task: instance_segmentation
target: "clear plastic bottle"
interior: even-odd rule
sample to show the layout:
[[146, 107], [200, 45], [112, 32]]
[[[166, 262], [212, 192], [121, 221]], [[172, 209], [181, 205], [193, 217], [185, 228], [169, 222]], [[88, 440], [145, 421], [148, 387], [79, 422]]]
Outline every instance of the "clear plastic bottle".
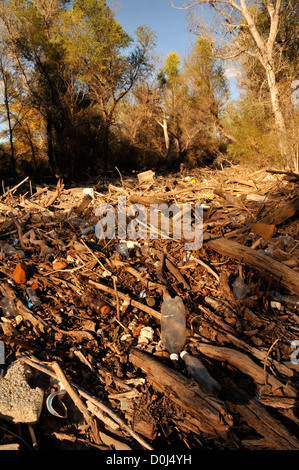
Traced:
[[219, 383], [211, 376], [206, 368], [201, 361], [197, 358], [193, 356], [186, 351], [183, 351], [180, 355], [183, 360], [184, 360], [187, 370], [200, 386], [204, 390], [208, 393], [216, 394], [220, 391], [221, 387]]
[[39, 298], [36, 293], [36, 290], [30, 287], [25, 290], [24, 295], [26, 301], [29, 309], [33, 310], [34, 312], [38, 312], [41, 308], [41, 302]]
[[184, 346], [186, 339], [186, 316], [185, 307], [182, 300], [178, 295], [174, 298], [168, 295], [162, 303], [161, 312], [161, 337], [163, 345], [170, 354], [170, 358], [173, 360], [178, 360], [180, 349]]
[[0, 308], [2, 309], [3, 315], [4, 317], [11, 318], [15, 317], [17, 314], [16, 307], [13, 299], [9, 297], [4, 297], [0, 302]]

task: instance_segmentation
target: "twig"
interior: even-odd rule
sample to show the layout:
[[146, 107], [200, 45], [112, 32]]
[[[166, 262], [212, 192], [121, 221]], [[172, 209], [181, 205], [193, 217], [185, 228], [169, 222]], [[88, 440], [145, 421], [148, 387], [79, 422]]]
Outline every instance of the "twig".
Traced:
[[[146, 449], [149, 450], [153, 450], [153, 448], [142, 438], [128, 426], [124, 422], [121, 418], [117, 415], [108, 407], [97, 399], [92, 396], [80, 387], [70, 381], [70, 385], [84, 398], [100, 408], [104, 412], [108, 415], [119, 425], [122, 430], [130, 435]], [[16, 357], [29, 365], [54, 378], [58, 378], [56, 374], [53, 369], [32, 355], [22, 353]]]
[[277, 342], [280, 341], [280, 338], [277, 338], [270, 347], [265, 358], [264, 365], [264, 369], [265, 383], [266, 385], [267, 381], [266, 370], [268, 358], [270, 354], [271, 351]]
[[[149, 314], [155, 318], [160, 321], [161, 315], [160, 317], [160, 313], [151, 308], [146, 305], [144, 305], [141, 303], [132, 299], [129, 295], [118, 292], [119, 297], [124, 300], [126, 301], [133, 306]], [[110, 287], [91, 280], [89, 280], [89, 283], [98, 289], [108, 293], [114, 296], [115, 296], [115, 292], [114, 289], [110, 288]]]
[[19, 239], [21, 246], [24, 250], [26, 248], [23, 241], [23, 237], [22, 228], [20, 224], [16, 218], [14, 216], [12, 212], [9, 212], [9, 216], [13, 221], [18, 231]]
[[[16, 191], [16, 189], [17, 189], [24, 183], [29, 179], [29, 176], [27, 177], [19, 183], [2, 195], [2, 197], [4, 197]], [[2, 179], [2, 181], [2, 184], [4, 190], [3, 181]]]
[[117, 277], [113, 276], [113, 283], [114, 287], [115, 295], [117, 306], [117, 318], [119, 322], [120, 320], [120, 311], [119, 298], [116, 282]]
[[57, 378], [61, 383], [64, 388], [71, 398], [79, 410], [83, 415], [86, 422], [90, 427], [93, 438], [95, 443], [100, 444], [101, 440], [99, 439], [99, 435], [96, 422], [92, 417], [89, 412], [87, 408], [81, 399], [79, 395], [66, 378], [66, 377], [62, 370], [57, 362], [51, 362], [51, 366], [55, 373]]
[[198, 258], [194, 258], [193, 256], [193, 260], [197, 263], [204, 267], [215, 277], [218, 282], [219, 282], [219, 275], [208, 265], [200, 259]]

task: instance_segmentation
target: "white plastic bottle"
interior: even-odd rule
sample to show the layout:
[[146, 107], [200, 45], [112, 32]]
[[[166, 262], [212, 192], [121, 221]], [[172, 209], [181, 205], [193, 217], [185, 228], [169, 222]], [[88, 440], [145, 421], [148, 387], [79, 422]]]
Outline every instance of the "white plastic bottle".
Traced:
[[187, 370], [190, 374], [197, 382], [203, 390], [210, 394], [216, 394], [220, 391], [221, 387], [219, 383], [211, 376], [206, 368], [201, 361], [197, 358], [191, 355], [187, 351], [183, 351], [180, 355], [183, 360], [184, 360]]
[[163, 302], [161, 309], [161, 337], [163, 345], [170, 354], [170, 358], [173, 360], [178, 360], [180, 351], [184, 345], [186, 340], [186, 316], [185, 307], [182, 300], [178, 295], [174, 298], [167, 296]]

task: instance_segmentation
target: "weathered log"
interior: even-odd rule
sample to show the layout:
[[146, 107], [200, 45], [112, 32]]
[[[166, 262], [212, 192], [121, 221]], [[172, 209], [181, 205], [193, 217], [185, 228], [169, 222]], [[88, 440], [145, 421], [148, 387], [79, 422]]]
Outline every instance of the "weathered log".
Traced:
[[240, 389], [235, 382], [230, 379], [224, 379], [225, 385], [223, 389], [225, 394], [224, 398], [229, 408], [229, 409], [243, 417], [249, 426], [253, 428], [257, 433], [264, 437], [265, 445], [262, 447], [277, 450], [299, 450], [299, 442], [284, 426], [281, 422], [276, 420], [265, 407], [261, 405], [255, 397], [250, 397], [245, 391]]
[[299, 210], [299, 195], [293, 199], [286, 203], [284, 206], [276, 208], [273, 213], [271, 213], [263, 218], [263, 219], [259, 221], [265, 224], [270, 224], [279, 225], [283, 223], [288, 219], [294, 216]]
[[299, 295], [299, 274], [284, 264], [237, 242], [219, 236], [215, 236], [205, 232], [204, 237], [204, 245], [214, 250], [223, 255], [239, 261], [244, 264], [263, 273], [265, 277], [278, 283], [294, 294]]
[[227, 412], [225, 405], [222, 401], [215, 397], [207, 394], [197, 385], [190, 387], [190, 380], [185, 377], [181, 374], [173, 370], [149, 356], [149, 355], [134, 348], [129, 355], [130, 361], [135, 367], [143, 370], [147, 375], [147, 379], [155, 389], [165, 394], [179, 407], [193, 418], [192, 422], [195, 422], [198, 429], [203, 432], [214, 435], [226, 433], [232, 424], [232, 418]]
[[260, 393], [260, 400], [262, 403], [264, 390], [268, 386], [271, 393], [279, 390], [279, 396], [271, 395], [266, 395], [265, 400], [269, 406], [281, 408], [291, 408], [295, 406], [297, 393], [295, 389], [288, 385], [287, 386], [271, 374], [265, 371], [265, 369], [258, 365], [247, 355], [231, 348], [216, 346], [204, 343], [198, 343], [197, 346], [198, 350], [203, 354], [213, 359], [224, 361], [228, 363], [253, 379]]

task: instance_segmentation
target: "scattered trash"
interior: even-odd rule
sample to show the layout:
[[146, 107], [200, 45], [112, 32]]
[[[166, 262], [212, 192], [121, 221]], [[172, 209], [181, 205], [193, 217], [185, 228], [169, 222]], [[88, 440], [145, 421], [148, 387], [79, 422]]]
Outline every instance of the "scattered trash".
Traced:
[[128, 246], [126, 242], [120, 242], [116, 244], [115, 248], [116, 252], [120, 253], [121, 255], [125, 257], [129, 257], [130, 253], [129, 252]]
[[186, 365], [186, 368], [190, 374], [207, 393], [216, 394], [221, 390], [221, 386], [209, 373], [207, 369], [203, 364], [198, 358], [193, 356], [186, 351], [182, 351], [180, 356], [184, 361]]
[[141, 327], [140, 333], [138, 339], [138, 346], [150, 343], [152, 340], [153, 342], [154, 332], [153, 328], [149, 327], [143, 327], [142, 329]]
[[161, 338], [165, 348], [170, 354], [170, 359], [174, 360], [178, 360], [179, 356], [178, 356], [181, 349], [184, 345], [186, 340], [186, 317], [185, 308], [182, 300], [178, 295], [174, 298], [167, 296], [163, 302], [161, 309]]
[[98, 315], [106, 315], [110, 313], [111, 309], [111, 307], [105, 302], [101, 299], [90, 294], [86, 294], [82, 295], [81, 300], [82, 304], [87, 306]]
[[0, 308], [2, 309], [2, 313], [4, 317], [12, 318], [16, 316], [17, 314], [15, 303], [13, 298], [8, 297], [4, 297], [0, 302]]
[[[193, 170], [189, 178], [179, 173], [157, 175], [152, 171], [118, 179], [107, 177], [87, 182], [86, 189], [73, 183], [37, 186], [22, 186], [1, 195], [0, 214], [0, 443], [4, 445], [19, 437], [19, 448], [32, 447], [87, 449], [160, 449], [161, 442], [170, 448], [192, 449], [299, 449], [299, 440], [295, 410], [298, 404], [296, 353], [293, 347], [297, 332], [299, 296], [298, 177], [282, 173], [269, 176], [265, 170], [250, 175], [241, 167], [232, 166], [219, 172], [201, 168]], [[148, 216], [151, 204], [165, 204], [170, 230], [178, 217], [166, 209], [172, 205], [201, 204], [203, 212], [203, 245], [200, 249], [186, 251], [184, 240], [175, 239], [157, 224], [155, 236], [139, 234], [132, 240], [114, 230], [98, 223], [103, 214], [96, 209], [102, 204], [117, 217], [119, 195], [134, 203], [144, 204]], [[28, 423], [26, 431], [16, 423]], [[99, 230], [107, 236], [98, 237]]]
[[250, 289], [244, 281], [243, 277], [239, 276], [235, 279], [235, 280], [233, 284], [233, 289], [234, 295], [237, 300], [243, 300], [251, 291]]
[[40, 310], [41, 306], [41, 302], [37, 294], [35, 289], [31, 287], [32, 288], [26, 288], [24, 293], [24, 297], [27, 303], [29, 309], [34, 310], [32, 311], [37, 312]]
[[151, 170], [150, 170], [140, 173], [137, 175], [139, 183], [141, 184], [142, 183], [153, 182], [154, 180], [155, 174], [156, 173]]
[[13, 273], [13, 278], [17, 285], [18, 284], [25, 284], [27, 280], [28, 272], [27, 268], [25, 264], [21, 262], [19, 262], [16, 267]]
[[[66, 391], [64, 390], [60, 390], [52, 393], [47, 397], [46, 401], [46, 405], [49, 412], [54, 416], [60, 418], [66, 418], [67, 416], [67, 408], [65, 404], [63, 403], [62, 398], [66, 395]], [[56, 410], [58, 409], [59, 411]]]

